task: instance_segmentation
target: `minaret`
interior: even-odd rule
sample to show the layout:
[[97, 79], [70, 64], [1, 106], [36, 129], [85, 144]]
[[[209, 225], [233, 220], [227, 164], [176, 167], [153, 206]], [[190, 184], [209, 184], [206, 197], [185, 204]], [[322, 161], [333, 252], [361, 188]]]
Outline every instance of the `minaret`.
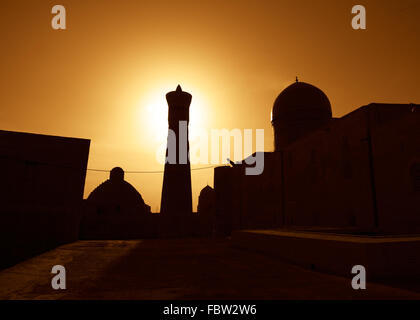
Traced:
[[164, 174], [161, 204], [161, 213], [166, 216], [182, 218], [192, 213], [192, 201], [191, 178], [189, 155], [188, 124], [189, 122], [189, 109], [192, 98], [191, 94], [182, 91], [179, 84], [176, 90], [166, 94], [166, 99], [169, 107], [168, 118], [168, 138]]

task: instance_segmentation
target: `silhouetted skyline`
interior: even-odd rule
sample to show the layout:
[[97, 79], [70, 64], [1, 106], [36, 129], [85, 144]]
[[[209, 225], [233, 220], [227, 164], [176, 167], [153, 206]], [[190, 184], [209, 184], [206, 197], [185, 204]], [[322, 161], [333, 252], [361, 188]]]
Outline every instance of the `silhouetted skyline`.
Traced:
[[[67, 5], [67, 31], [56, 31], [51, 28], [51, 3], [47, 1], [18, 1], [5, 0], [0, 3], [0, 36], [5, 42], [5, 48], [0, 54], [0, 64], [3, 71], [0, 77], [1, 129], [92, 139], [88, 167], [106, 169], [121, 166], [126, 171], [141, 170], [163, 171], [163, 165], [156, 162], [156, 148], [166, 140], [166, 133], [157, 134], [165, 123], [167, 108], [164, 95], [178, 83], [195, 97], [191, 107], [191, 140], [197, 128], [265, 128], [265, 150], [273, 151], [270, 114], [274, 98], [298, 76], [301, 81], [315, 84], [324, 90], [331, 101], [333, 116], [338, 117], [371, 102], [407, 103], [420, 101], [418, 86], [419, 52], [419, 5], [417, 0], [390, 1], [368, 0], [363, 2], [367, 11], [367, 30], [355, 31], [351, 27], [353, 1], [245, 1], [237, 2], [215, 1], [117, 1], [70, 1]], [[126, 179], [136, 187], [155, 211], [159, 210], [163, 174], [127, 174]], [[192, 173], [193, 207], [196, 211], [198, 194], [205, 185], [213, 183], [212, 169]], [[85, 198], [100, 183], [107, 178], [108, 173], [88, 172], [85, 190]]]
[[[4, 1], [0, 5], [0, 35], [4, 44], [0, 56], [0, 166], [3, 172], [0, 182], [0, 299], [247, 299], [253, 315], [261, 315], [261, 308], [248, 299], [337, 299], [420, 298], [420, 129], [419, 53], [420, 3], [416, 0], [389, 1], [367, 0], [360, 6], [348, 0], [301, 1], [281, 0], [207, 1], [71, 0], [53, 7], [48, 0]], [[220, 315], [217, 304], [208, 303], [205, 310], [192, 305], [183, 309], [188, 315]], [[170, 300], [156, 314], [161, 317], [178, 314]], [[354, 26], [355, 7], [368, 18], [360, 30]]]

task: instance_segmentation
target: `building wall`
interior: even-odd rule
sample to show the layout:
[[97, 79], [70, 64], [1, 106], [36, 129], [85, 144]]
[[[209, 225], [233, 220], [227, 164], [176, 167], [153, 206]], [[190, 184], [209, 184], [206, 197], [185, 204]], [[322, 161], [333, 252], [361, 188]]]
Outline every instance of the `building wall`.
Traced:
[[374, 226], [372, 195], [369, 170], [366, 118], [366, 110], [362, 108], [340, 119], [334, 120], [327, 126], [308, 135], [295, 143], [288, 146], [284, 152], [285, 208], [286, 224], [305, 226], [350, 227], [369, 228]]
[[356, 230], [360, 232], [419, 232], [420, 218], [420, 123], [418, 105], [372, 104], [362, 107], [341, 118], [331, 120], [329, 124], [288, 145], [281, 152], [265, 153], [265, 170], [261, 176], [245, 176], [244, 165], [238, 165], [233, 168], [223, 167], [224, 174], [215, 172], [216, 206], [232, 213], [232, 229], [245, 229], [287, 226], [329, 227]]
[[241, 216], [241, 228], [267, 228], [275, 226], [280, 226], [282, 222], [282, 215], [280, 203], [281, 203], [281, 197], [279, 197], [281, 183], [281, 153], [279, 152], [264, 152], [264, 172], [260, 175], [244, 175], [245, 164], [240, 172], [242, 176], [240, 188], [241, 190], [241, 203], [240, 212], [236, 212]]
[[385, 125], [376, 127], [372, 131], [373, 150], [379, 217], [379, 225], [382, 230], [386, 231], [390, 231], [394, 230], [402, 232], [420, 232], [420, 189], [416, 183], [416, 179], [420, 179], [419, 172], [415, 173], [412, 168], [420, 165], [420, 107], [417, 112], [411, 112]]
[[226, 166], [222, 166], [214, 168], [214, 186], [216, 202], [215, 208], [216, 226], [216, 234], [223, 235], [230, 233], [230, 230], [237, 229], [239, 224], [238, 221], [233, 219], [234, 204], [238, 205], [238, 185], [234, 183], [235, 176], [234, 175], [233, 168]]
[[2, 253], [0, 260], [0, 268], [9, 266], [24, 259], [64, 243], [77, 240], [78, 236], [86, 170], [90, 141], [86, 140], [4, 131], [0, 131], [0, 165], [2, 169], [2, 178], [0, 182], [0, 249]]
[[72, 204], [83, 199], [83, 194], [89, 150], [90, 140], [59, 137], [6, 131], [0, 131], [0, 165], [2, 169], [2, 180], [0, 184], [0, 194], [2, 202], [8, 205], [15, 204], [60, 205]]

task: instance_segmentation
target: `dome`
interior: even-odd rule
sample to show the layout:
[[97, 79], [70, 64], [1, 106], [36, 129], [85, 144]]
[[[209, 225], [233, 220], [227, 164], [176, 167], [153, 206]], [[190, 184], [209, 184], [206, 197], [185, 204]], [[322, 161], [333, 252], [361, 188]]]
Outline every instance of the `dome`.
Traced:
[[208, 185], [207, 186], [203, 188], [200, 192], [200, 195], [198, 196], [206, 196], [210, 194], [213, 194], [214, 193], [214, 189]]
[[198, 203], [198, 209], [197, 207], [199, 214], [200, 212], [202, 213], [206, 212], [210, 210], [214, 207], [215, 199], [215, 190], [211, 187], [207, 185], [207, 186], [202, 189], [199, 196]]
[[145, 210], [147, 207], [141, 195], [131, 184], [124, 180], [124, 171], [118, 167], [111, 170], [110, 178], [101, 184], [94, 190], [91, 193], [87, 199], [87, 202], [95, 205], [106, 206], [117, 206], [120, 208], [128, 208]]
[[331, 119], [332, 114], [330, 101], [323, 91], [310, 84], [296, 81], [296, 82], [289, 86], [281, 92], [275, 101], [272, 112], [272, 123], [278, 122], [282, 123], [300, 121], [322, 121]]
[[282, 150], [287, 145], [295, 141], [325, 125], [332, 119], [331, 105], [326, 95], [318, 88], [310, 84], [296, 81], [281, 92], [275, 101], [272, 112], [272, 117], [271, 121], [274, 129], [274, 146], [276, 151]]

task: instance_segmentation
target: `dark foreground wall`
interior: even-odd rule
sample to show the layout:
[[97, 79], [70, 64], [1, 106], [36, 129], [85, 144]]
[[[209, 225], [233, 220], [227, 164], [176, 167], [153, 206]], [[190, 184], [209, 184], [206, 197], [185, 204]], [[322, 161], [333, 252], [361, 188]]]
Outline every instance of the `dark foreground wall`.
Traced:
[[89, 150], [90, 140], [5, 131], [0, 131], [0, 166], [2, 170], [2, 176], [0, 180], [0, 268], [6, 267], [64, 243], [77, 240], [81, 214], [80, 209], [82, 203]]
[[39, 254], [65, 243], [76, 241], [78, 238], [80, 219], [79, 209], [75, 208], [72, 209], [64, 207], [35, 207], [17, 206], [15, 207], [1, 210], [2, 223], [0, 225], [0, 269], [11, 266], [21, 261]]

